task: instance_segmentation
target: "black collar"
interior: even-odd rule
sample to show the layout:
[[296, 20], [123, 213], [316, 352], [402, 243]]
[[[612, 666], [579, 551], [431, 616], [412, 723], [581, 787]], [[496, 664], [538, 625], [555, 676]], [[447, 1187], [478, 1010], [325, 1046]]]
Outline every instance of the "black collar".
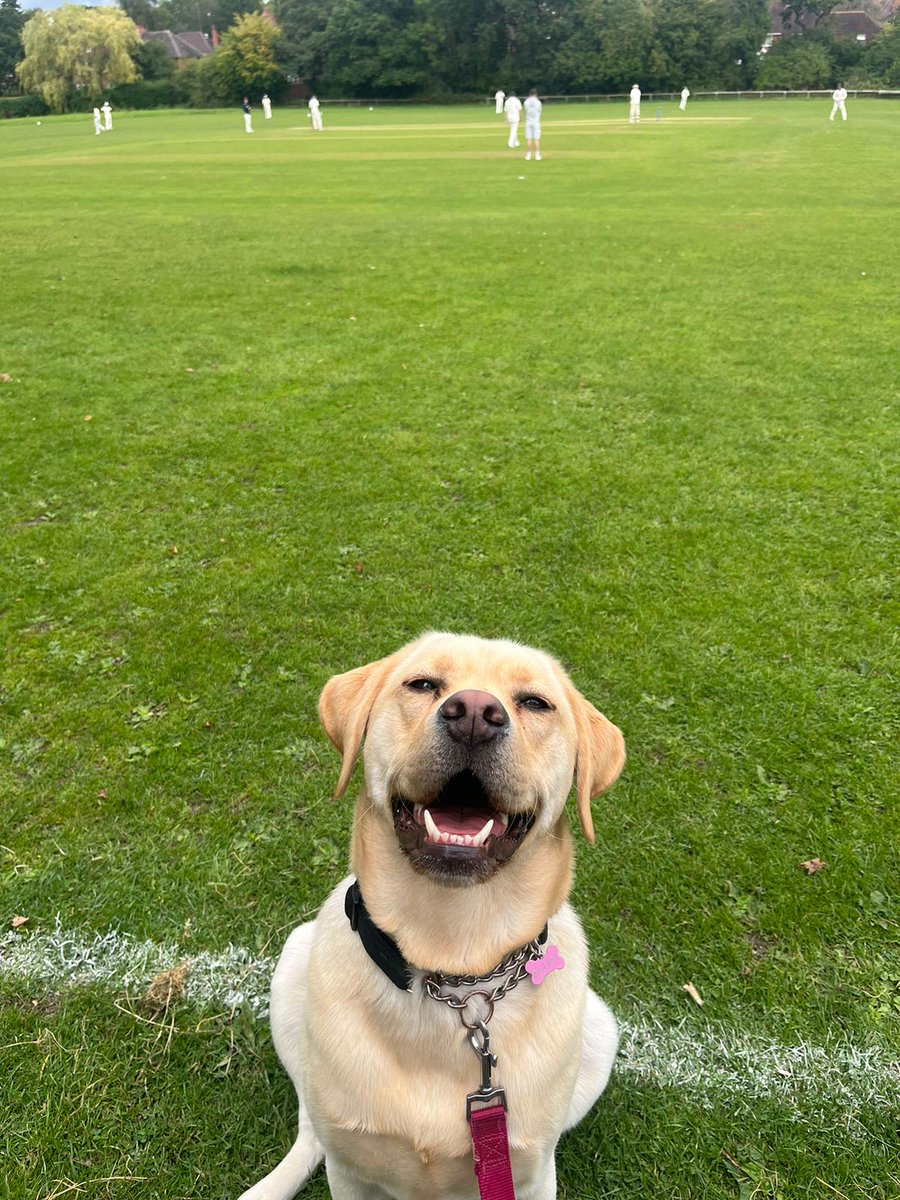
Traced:
[[[410, 991], [413, 983], [412, 971], [393, 938], [374, 923], [365, 905], [358, 881], [354, 881], [346, 893], [344, 909], [352, 930], [358, 933], [364, 948], [371, 959], [397, 988], [404, 991]], [[546, 942], [549, 928], [545, 925], [537, 940], [542, 944]]]
[[344, 908], [352, 929], [357, 932], [368, 955], [397, 988], [406, 991], [411, 990], [413, 980], [410, 969], [394, 940], [372, 921], [364, 902], [358, 881], [354, 881], [346, 894]]

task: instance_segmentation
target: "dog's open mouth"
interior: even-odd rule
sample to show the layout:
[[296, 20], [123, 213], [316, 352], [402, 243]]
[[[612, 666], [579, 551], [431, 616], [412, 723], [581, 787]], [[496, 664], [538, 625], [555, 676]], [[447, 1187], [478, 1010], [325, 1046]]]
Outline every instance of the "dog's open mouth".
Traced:
[[395, 830], [401, 847], [417, 870], [436, 876], [447, 882], [465, 883], [482, 881], [514, 855], [533, 823], [535, 817], [529, 813], [507, 814], [493, 805], [482, 783], [472, 771], [464, 770], [451, 777], [434, 799], [427, 804], [414, 803], [398, 796], [392, 805]]

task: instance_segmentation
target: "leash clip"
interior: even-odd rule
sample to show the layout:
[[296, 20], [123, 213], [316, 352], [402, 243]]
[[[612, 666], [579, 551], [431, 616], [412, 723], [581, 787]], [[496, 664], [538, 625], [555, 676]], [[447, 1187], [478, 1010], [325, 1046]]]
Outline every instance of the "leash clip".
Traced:
[[[490, 1050], [490, 1036], [487, 1024], [483, 1021], [479, 1021], [476, 1029], [471, 1030], [469, 1037], [470, 1044], [481, 1061], [481, 1085], [478, 1091], [466, 1096], [466, 1119], [470, 1122], [474, 1105], [492, 1106], [499, 1103], [506, 1111], [507, 1103], [505, 1089], [492, 1087], [492, 1071], [497, 1065], [497, 1058]], [[482, 1040], [480, 1045], [477, 1036], [480, 1032]]]

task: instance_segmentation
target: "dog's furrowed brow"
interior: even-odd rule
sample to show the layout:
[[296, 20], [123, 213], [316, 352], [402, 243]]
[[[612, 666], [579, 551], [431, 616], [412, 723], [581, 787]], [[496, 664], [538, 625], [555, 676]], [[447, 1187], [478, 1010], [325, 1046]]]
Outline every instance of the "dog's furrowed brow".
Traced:
[[447, 683], [448, 673], [444, 664], [431, 661], [423, 661], [419, 660], [404, 664], [400, 679], [402, 683], [414, 679], [425, 678], [435, 681], [443, 686]]
[[537, 694], [556, 704], [559, 700], [559, 690], [547, 676], [528, 671], [514, 674], [510, 677], [508, 686], [511, 692], [517, 695]]

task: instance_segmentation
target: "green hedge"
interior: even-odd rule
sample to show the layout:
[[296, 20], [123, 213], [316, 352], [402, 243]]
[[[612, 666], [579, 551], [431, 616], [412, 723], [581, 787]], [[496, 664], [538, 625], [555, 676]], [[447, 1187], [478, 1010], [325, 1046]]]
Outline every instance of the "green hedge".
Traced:
[[181, 99], [172, 80], [152, 80], [121, 85], [109, 91], [109, 100], [113, 109], [122, 109], [141, 110], [172, 107], [178, 104]]
[[[78, 112], [89, 113], [96, 104], [101, 105], [104, 99], [108, 98], [113, 109], [142, 110], [176, 106], [185, 102], [185, 97], [172, 80], [155, 80], [119, 86], [110, 90], [95, 100], [84, 94], [73, 93], [68, 97], [66, 111], [72, 113]], [[23, 117], [41, 117], [49, 114], [50, 110], [41, 97], [35, 94], [13, 97], [0, 97], [0, 118]]]
[[0, 97], [0, 118], [27, 117], [39, 117], [47, 115], [50, 110], [41, 97], [35, 94], [23, 95], [25, 96], [7, 97]]

